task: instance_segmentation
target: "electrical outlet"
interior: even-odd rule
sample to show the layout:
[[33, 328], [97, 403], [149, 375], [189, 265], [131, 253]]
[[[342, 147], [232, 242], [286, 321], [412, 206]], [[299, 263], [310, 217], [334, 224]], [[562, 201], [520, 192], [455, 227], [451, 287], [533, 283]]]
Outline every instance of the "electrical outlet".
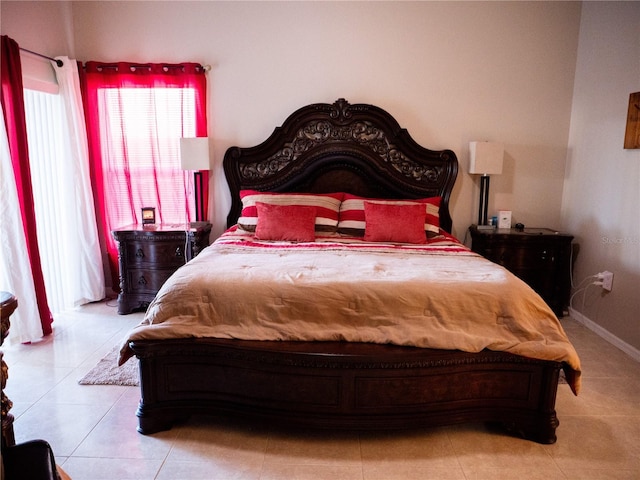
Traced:
[[613, 273], [608, 271], [605, 271], [601, 273], [602, 281], [602, 288], [607, 291], [611, 291], [612, 289], [613, 277]]

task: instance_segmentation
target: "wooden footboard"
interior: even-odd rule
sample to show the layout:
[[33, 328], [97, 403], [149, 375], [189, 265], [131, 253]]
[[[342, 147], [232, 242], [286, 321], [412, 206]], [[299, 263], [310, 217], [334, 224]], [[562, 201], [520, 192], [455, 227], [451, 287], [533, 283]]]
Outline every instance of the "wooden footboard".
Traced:
[[471, 353], [382, 345], [324, 342], [270, 342], [215, 339], [185, 339], [158, 342], [146, 341], [133, 342], [131, 346], [140, 361], [141, 399], [137, 413], [139, 420], [138, 432], [149, 434], [163, 430], [195, 413], [220, 413], [276, 422], [281, 425], [331, 429], [372, 430], [446, 425], [470, 422], [497, 422], [529, 439], [546, 444], [555, 442], [558, 423], [554, 407], [561, 363], [529, 359], [506, 353], [487, 351]]

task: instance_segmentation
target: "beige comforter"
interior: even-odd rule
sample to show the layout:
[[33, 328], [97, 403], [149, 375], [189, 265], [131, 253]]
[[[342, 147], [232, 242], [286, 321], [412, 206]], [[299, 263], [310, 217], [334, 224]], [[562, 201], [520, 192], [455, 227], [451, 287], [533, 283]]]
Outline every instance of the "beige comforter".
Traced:
[[292, 245], [264, 244], [225, 235], [180, 269], [166, 282], [150, 305], [142, 323], [131, 331], [121, 348], [120, 363], [133, 355], [128, 346], [129, 341], [195, 337], [207, 337], [264, 340], [335, 341], [369, 342], [477, 352], [487, 348], [533, 358], [565, 362], [568, 381], [576, 395], [580, 386], [580, 361], [554, 313], [532, 289], [505, 269], [473, 253], [460, 245], [447, 242], [411, 248], [363, 244], [341, 245], [333, 242]]

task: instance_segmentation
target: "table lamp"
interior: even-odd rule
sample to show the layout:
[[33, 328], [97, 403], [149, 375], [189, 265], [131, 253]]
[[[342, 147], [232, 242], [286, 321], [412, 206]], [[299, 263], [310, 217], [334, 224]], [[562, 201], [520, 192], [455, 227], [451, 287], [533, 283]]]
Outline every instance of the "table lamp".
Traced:
[[502, 170], [504, 154], [504, 144], [499, 142], [477, 141], [473, 141], [469, 143], [470, 151], [470, 162], [469, 173], [481, 175], [480, 194], [478, 222], [478, 226], [487, 226], [487, 219], [489, 188], [490, 175], [502, 174]]
[[204, 221], [204, 208], [203, 189], [202, 170], [210, 171], [209, 141], [208, 137], [198, 137], [194, 138], [180, 138], [180, 147], [181, 169], [194, 171], [194, 185], [195, 205], [196, 221]]

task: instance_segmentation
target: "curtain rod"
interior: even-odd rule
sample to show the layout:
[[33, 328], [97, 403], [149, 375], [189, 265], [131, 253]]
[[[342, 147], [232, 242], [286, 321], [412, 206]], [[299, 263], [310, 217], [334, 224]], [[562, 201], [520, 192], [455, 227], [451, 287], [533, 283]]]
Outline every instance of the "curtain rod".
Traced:
[[[91, 62], [94, 63], [101, 63], [104, 65], [100, 68], [117, 68], [118, 64], [121, 63], [129, 64], [131, 67], [140, 68], [151, 68], [149, 64], [142, 63], [122, 62], [108, 63], [110, 62]], [[202, 71], [208, 72], [212, 69], [211, 65], [204, 65], [197, 63], [198, 66], [204, 70]], [[161, 62], [162, 63], [154, 63], [160, 65], [165, 65], [168, 67], [178, 67], [182, 64], [169, 64]], [[82, 68], [87, 68], [87, 62], [82, 65]]]
[[36, 56], [56, 62], [57, 67], [62, 67], [63, 65], [63, 61], [58, 59], [55, 59], [50, 57], [30, 50], [25, 48], [20, 47], [20, 50], [27, 52]]

